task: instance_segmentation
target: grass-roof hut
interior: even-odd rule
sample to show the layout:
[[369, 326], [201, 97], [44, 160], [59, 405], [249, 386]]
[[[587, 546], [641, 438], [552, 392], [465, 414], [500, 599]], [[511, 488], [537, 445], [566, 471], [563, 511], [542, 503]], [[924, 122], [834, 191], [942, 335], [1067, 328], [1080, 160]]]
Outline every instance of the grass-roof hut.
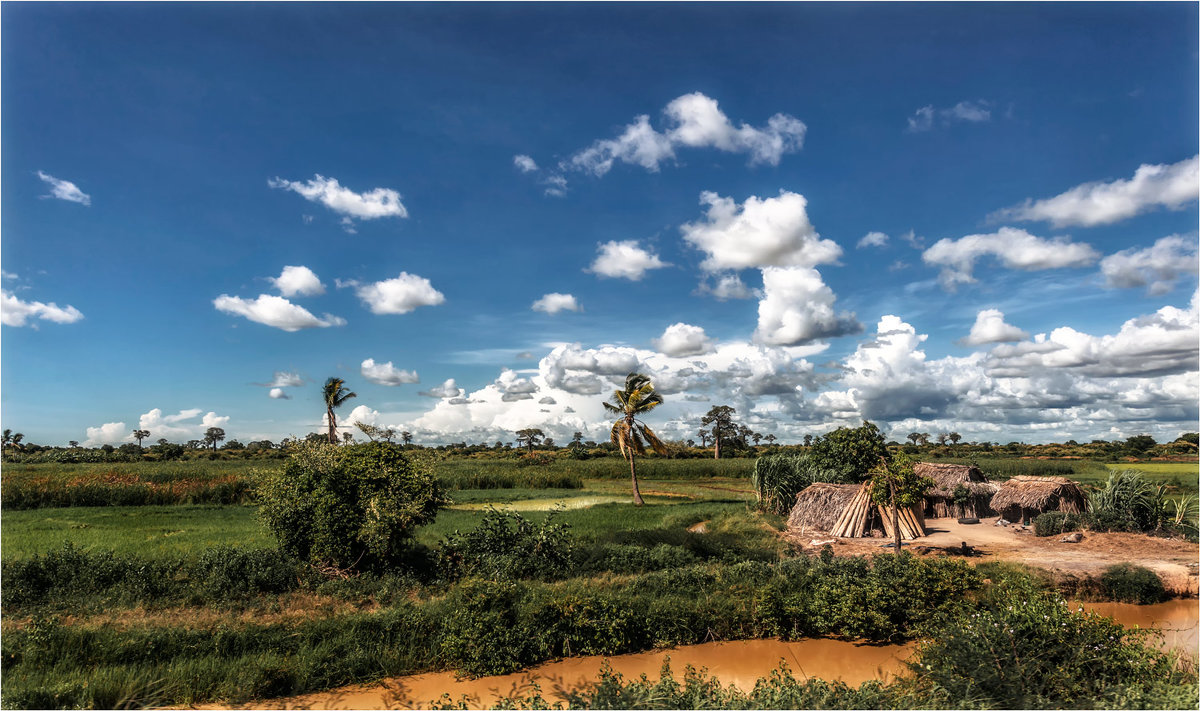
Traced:
[[796, 501], [788, 517], [788, 529], [793, 530], [803, 530], [829, 532], [860, 488], [858, 484], [837, 484], [817, 482], [804, 488], [797, 494]]
[[1002, 483], [991, 501], [991, 507], [1007, 520], [1027, 522], [1039, 514], [1049, 511], [1061, 511], [1069, 513], [1083, 513], [1086, 508], [1086, 496], [1077, 483], [1066, 478], [1054, 476], [1022, 476], [1014, 477]]
[[989, 481], [979, 468], [969, 465], [942, 463], [916, 463], [913, 468], [916, 474], [934, 480], [934, 486], [925, 495], [924, 515], [929, 518], [966, 517], [984, 517], [996, 515], [990, 503], [999, 486]]

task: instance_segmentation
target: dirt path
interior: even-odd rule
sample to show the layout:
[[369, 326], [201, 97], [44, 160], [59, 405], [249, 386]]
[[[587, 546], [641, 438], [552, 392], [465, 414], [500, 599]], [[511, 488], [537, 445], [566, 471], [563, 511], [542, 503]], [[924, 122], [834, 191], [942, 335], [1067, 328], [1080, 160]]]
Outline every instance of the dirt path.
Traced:
[[[1183, 540], [1156, 538], [1141, 534], [1084, 532], [1082, 541], [1075, 543], [1062, 542], [1062, 536], [1038, 537], [1028, 528], [1017, 526], [995, 526], [996, 518], [987, 518], [974, 525], [961, 524], [955, 519], [928, 519], [926, 525], [930, 535], [904, 544], [918, 554], [937, 555], [966, 543], [979, 554], [972, 561], [1003, 560], [1017, 562], [1068, 575], [1098, 576], [1108, 566], [1123, 562], [1131, 562], [1156, 571], [1171, 594], [1196, 596], [1200, 589], [1200, 546]], [[834, 539], [833, 549], [836, 555], [859, 555], [878, 552], [891, 542], [884, 539], [874, 538], [856, 539]], [[787, 534], [789, 540], [807, 548], [820, 548], [811, 545], [814, 540], [825, 541], [832, 538], [820, 533], [792, 531]]]

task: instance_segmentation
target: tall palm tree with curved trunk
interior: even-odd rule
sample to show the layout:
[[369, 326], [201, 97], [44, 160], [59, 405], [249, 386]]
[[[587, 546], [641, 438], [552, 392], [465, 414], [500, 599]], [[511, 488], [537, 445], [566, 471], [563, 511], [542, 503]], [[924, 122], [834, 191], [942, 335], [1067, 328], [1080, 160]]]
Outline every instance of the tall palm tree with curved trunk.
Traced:
[[337, 444], [338, 440], [335, 410], [350, 399], [356, 397], [356, 393], [348, 390], [343, 379], [330, 376], [325, 383], [323, 389], [323, 397], [327, 408], [328, 426], [328, 437], [331, 444]]
[[614, 391], [611, 400], [603, 403], [605, 409], [619, 415], [611, 430], [611, 441], [618, 446], [623, 456], [629, 460], [634, 501], [636, 506], [644, 504], [637, 482], [635, 456], [646, 453], [647, 444], [657, 453], [665, 455], [668, 450], [649, 427], [635, 417], [659, 406], [663, 401], [648, 377], [639, 373], [631, 373], [627, 376], [625, 387]]

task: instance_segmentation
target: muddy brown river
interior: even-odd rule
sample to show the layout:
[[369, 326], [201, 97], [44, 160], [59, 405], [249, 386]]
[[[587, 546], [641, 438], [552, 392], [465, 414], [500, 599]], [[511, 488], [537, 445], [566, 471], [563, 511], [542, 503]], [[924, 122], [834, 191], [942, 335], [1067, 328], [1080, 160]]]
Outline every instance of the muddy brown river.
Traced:
[[[519, 673], [460, 681], [450, 672], [427, 673], [387, 679], [383, 682], [282, 699], [254, 702], [253, 708], [284, 709], [407, 709], [426, 707], [445, 693], [456, 700], [465, 695], [473, 699], [472, 706], [490, 707], [498, 697], [527, 693], [536, 682], [548, 700], [556, 697], [555, 691], [577, 688], [595, 680], [604, 661], [628, 679], [644, 674], [656, 680], [661, 666], [669, 656], [676, 678], [681, 680], [684, 666], [705, 667], [725, 684], [731, 684], [750, 691], [757, 678], [769, 675], [783, 660], [799, 678], [820, 678], [855, 685], [873, 679], [884, 680], [903, 671], [903, 663], [916, 645], [873, 645], [826, 639], [809, 639], [793, 642], [767, 639], [700, 644], [653, 652], [605, 657], [578, 657], [544, 664]], [[1112, 617], [1126, 626], [1157, 626], [1164, 630], [1163, 645], [1197, 654], [1199, 607], [1197, 599], [1183, 599], [1147, 606], [1118, 603], [1082, 603], [1085, 608]]]

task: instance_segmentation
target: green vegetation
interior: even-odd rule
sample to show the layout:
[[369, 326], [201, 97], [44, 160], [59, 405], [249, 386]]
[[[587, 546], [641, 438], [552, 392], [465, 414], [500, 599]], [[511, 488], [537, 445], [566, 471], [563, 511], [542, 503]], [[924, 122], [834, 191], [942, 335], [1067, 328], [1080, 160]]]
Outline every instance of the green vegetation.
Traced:
[[611, 427], [611, 440], [618, 448], [623, 457], [629, 461], [634, 505], [643, 505], [644, 501], [639, 490], [636, 469], [636, 456], [645, 456], [647, 444], [659, 455], [667, 455], [666, 447], [646, 424], [640, 421], [636, 416], [651, 411], [663, 402], [661, 395], [656, 392], [652, 383], [647, 376], [637, 373], [629, 373], [624, 388], [614, 391], [610, 400], [603, 403], [605, 410], [620, 415]]
[[1122, 563], [1111, 566], [1105, 570], [1100, 579], [1100, 585], [1106, 597], [1114, 601], [1141, 604], [1149, 604], [1165, 601], [1168, 596], [1159, 577], [1152, 571], [1141, 566], [1127, 563]]
[[432, 520], [445, 501], [430, 468], [422, 462], [408, 461], [396, 445], [376, 441], [341, 447], [331, 444], [307, 443], [298, 447], [282, 471], [264, 474], [259, 484], [260, 516], [278, 539], [282, 551], [295, 559], [342, 573], [355, 568], [369, 569], [399, 562], [406, 552], [405, 547], [416, 528]]

